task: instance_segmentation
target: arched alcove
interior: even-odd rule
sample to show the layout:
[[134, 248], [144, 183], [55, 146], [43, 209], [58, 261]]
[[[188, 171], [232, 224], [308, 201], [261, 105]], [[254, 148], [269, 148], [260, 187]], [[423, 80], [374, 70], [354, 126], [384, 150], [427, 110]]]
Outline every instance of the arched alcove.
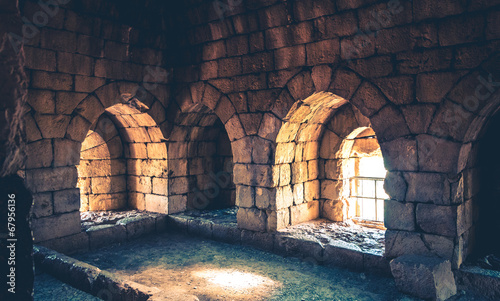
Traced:
[[91, 127], [82, 145], [80, 164], [77, 166], [79, 178], [78, 185], [80, 189], [81, 211], [113, 210], [130, 208], [162, 213], [168, 213], [167, 153], [163, 135], [153, 119], [146, 113], [139, 111], [138, 107], [146, 105], [136, 101], [134, 106], [127, 104], [117, 104], [108, 108]]
[[171, 120], [172, 129], [168, 141], [169, 170], [170, 192], [169, 197], [171, 201], [170, 213], [174, 213], [186, 210], [208, 210], [229, 208], [235, 206], [235, 186], [233, 180], [233, 158], [230, 139], [222, 121], [213, 111], [203, 104], [199, 103], [193, 105], [183, 112], [179, 110]]

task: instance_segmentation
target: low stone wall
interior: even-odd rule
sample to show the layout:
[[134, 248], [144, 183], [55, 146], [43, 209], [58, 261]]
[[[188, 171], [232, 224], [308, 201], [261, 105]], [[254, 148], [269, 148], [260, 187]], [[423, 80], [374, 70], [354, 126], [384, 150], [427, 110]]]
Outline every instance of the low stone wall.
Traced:
[[354, 248], [350, 244], [337, 241], [324, 244], [310, 237], [294, 235], [282, 232], [266, 233], [253, 231], [249, 230], [239, 229], [236, 223], [224, 222], [226, 223], [219, 223], [206, 219], [175, 215], [167, 215], [168, 230], [178, 232], [194, 235], [227, 243], [244, 245], [285, 256], [296, 257], [313, 264], [347, 268], [358, 271], [368, 271], [390, 276], [389, 261], [384, 257], [380, 255], [363, 252]]
[[106, 224], [93, 226], [88, 229], [77, 234], [45, 241], [40, 244], [41, 245], [65, 254], [71, 254], [76, 252], [92, 250], [109, 245], [120, 243], [138, 238], [148, 234], [165, 232], [167, 228], [167, 219], [166, 215], [149, 213], [144, 216], [125, 218], [118, 221], [114, 224]]
[[147, 300], [151, 300], [150, 297], [160, 289], [152, 288], [130, 281], [121, 278], [109, 272], [103, 271], [96, 267], [59, 253], [41, 246], [34, 246], [34, 253], [35, 265], [60, 280], [76, 288], [105, 300], [133, 300], [138, 301]]

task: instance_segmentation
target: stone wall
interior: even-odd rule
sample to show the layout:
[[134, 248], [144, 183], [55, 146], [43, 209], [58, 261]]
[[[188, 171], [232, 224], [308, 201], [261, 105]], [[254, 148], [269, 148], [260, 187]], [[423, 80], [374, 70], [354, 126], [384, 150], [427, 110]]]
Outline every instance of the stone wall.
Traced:
[[127, 207], [127, 189], [126, 162], [124, 159], [124, 152], [121, 138], [119, 135], [118, 130], [109, 117], [102, 115], [90, 129], [82, 145], [80, 156], [80, 163], [77, 167], [78, 173], [78, 180], [77, 185], [80, 190], [80, 211], [88, 211], [121, 209]]
[[[25, 119], [29, 130], [29, 141], [40, 145], [32, 155], [39, 157], [41, 166], [27, 166], [27, 183], [35, 194], [35, 202], [41, 198], [39, 193], [66, 191], [76, 188], [76, 166], [80, 155], [67, 159], [59, 154], [70, 147], [77, 154], [91, 124], [108, 108], [120, 101], [122, 93], [143, 92], [137, 98], [149, 108], [146, 112], [152, 117], [168, 141], [169, 178], [169, 212], [183, 211], [187, 206], [198, 160], [208, 155], [191, 155], [195, 149], [211, 154], [217, 151], [215, 140], [205, 142], [196, 134], [203, 118], [213, 119], [207, 125], [208, 132], [217, 117], [223, 125], [231, 144], [239, 228], [265, 232], [319, 216], [326, 206], [337, 208], [335, 154], [342, 140], [356, 128], [370, 126], [376, 134], [388, 172], [384, 187], [391, 198], [385, 203], [386, 255], [390, 259], [406, 254], [436, 256], [450, 261], [456, 269], [466, 257], [473, 230], [474, 174], [475, 145], [481, 129], [499, 105], [493, 93], [498, 90], [499, 1], [342, 1], [306, 0], [288, 1], [270, 0], [245, 2], [220, 10], [209, 1], [191, 1], [185, 5], [185, 26], [176, 51], [182, 58], [175, 66], [172, 80], [155, 66], [162, 63], [163, 47], [153, 39], [140, 39], [141, 35], [156, 36], [141, 29], [74, 9], [60, 10], [64, 17], [55, 18], [27, 43], [27, 71], [30, 77], [29, 112]], [[77, 209], [35, 220], [35, 238], [41, 240], [74, 234], [79, 231]], [[50, 233], [38, 232], [61, 224], [66, 226]], [[155, 85], [137, 91], [144, 81]], [[94, 96], [101, 105], [92, 106]], [[53, 197], [54, 206], [62, 200]], [[172, 65], [162, 64], [168, 71]]]
[[[35, 208], [44, 208], [44, 216], [35, 216], [33, 227], [35, 242], [80, 234], [80, 220], [79, 215], [80, 199], [77, 187], [78, 173], [76, 167], [79, 163], [81, 146], [92, 126], [105, 110], [134, 96], [148, 107], [155, 122], [156, 129], [165, 128], [164, 108], [168, 101], [168, 72], [160, 67], [162, 60], [162, 52], [165, 48], [164, 41], [158, 33], [154, 34], [151, 30], [131, 26], [124, 22], [119, 10], [112, 14], [107, 11], [106, 6], [96, 2], [81, 6], [77, 3], [67, 2], [51, 7], [51, 14], [36, 2], [26, 1], [20, 11], [27, 20], [32, 20], [36, 30], [32, 35], [25, 36], [26, 70], [29, 78], [28, 103], [25, 119], [27, 129], [28, 155], [31, 160], [26, 161], [26, 184], [34, 194]], [[48, 18], [38, 20], [42, 14]], [[157, 198], [151, 193], [151, 198]]]

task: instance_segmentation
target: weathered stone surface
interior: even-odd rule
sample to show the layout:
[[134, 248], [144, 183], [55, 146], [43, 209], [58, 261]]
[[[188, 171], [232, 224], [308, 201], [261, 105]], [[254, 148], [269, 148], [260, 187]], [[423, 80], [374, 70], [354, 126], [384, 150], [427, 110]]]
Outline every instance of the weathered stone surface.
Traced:
[[77, 180], [78, 175], [75, 167], [60, 167], [58, 168], [52, 168], [38, 169], [30, 170], [26, 171], [26, 183], [28, 188], [33, 192], [37, 192], [54, 191], [77, 187], [76, 186]]
[[450, 204], [450, 184], [447, 179], [446, 175], [435, 173], [414, 173], [405, 173], [404, 177], [408, 186], [406, 197], [406, 201], [411, 202], [417, 202], [426, 203], [430, 202], [443, 205]]
[[236, 204], [238, 207], [249, 208], [253, 207], [255, 203], [255, 190], [253, 187], [249, 186], [241, 185], [237, 185], [236, 190]]
[[441, 206], [430, 204], [417, 204], [416, 209], [416, 217], [417, 223], [421, 229], [428, 233], [430, 233], [452, 237], [457, 234], [457, 206]]
[[360, 248], [352, 243], [348, 243], [341, 241], [335, 241], [330, 243], [325, 246], [323, 260], [324, 258], [324, 264], [337, 267], [344, 267], [356, 270], [363, 270], [363, 254]]
[[193, 219], [188, 221], [188, 233], [193, 234], [191, 235], [199, 236], [211, 239], [212, 237], [212, 228], [214, 224], [213, 222], [207, 220], [197, 219]]
[[[76, 212], [67, 213], [34, 219], [33, 218], [32, 225], [34, 242], [40, 242], [71, 235], [79, 233], [81, 231], [80, 214], [77, 210]], [[64, 224], [64, 227], [60, 226]]]
[[121, 243], [127, 240], [127, 232], [125, 226], [121, 225], [100, 225], [98, 226], [93, 226], [89, 228], [86, 232], [88, 234], [90, 241], [90, 249], [94, 250], [98, 248], [116, 243]]
[[403, 203], [398, 201], [390, 200], [384, 200], [384, 223], [386, 228], [393, 230], [398, 230], [415, 231], [415, 208], [414, 204], [410, 203]]
[[70, 189], [68, 190], [57, 191], [53, 192], [54, 212], [55, 213], [73, 212], [78, 210], [80, 206], [80, 189]]
[[274, 237], [275, 235], [272, 233], [265, 233], [257, 232], [246, 230], [241, 230], [241, 244], [247, 246], [251, 246], [255, 248], [267, 251], [273, 251]]
[[155, 219], [151, 217], [134, 217], [130, 218], [125, 218], [117, 221], [116, 225], [122, 225], [126, 227], [127, 235], [127, 240], [138, 238], [145, 235], [149, 234], [155, 231]]
[[320, 210], [319, 207], [319, 201], [314, 201], [292, 206], [290, 209], [290, 219], [292, 225], [298, 224], [303, 222], [313, 220], [319, 217]]
[[265, 232], [266, 228], [267, 221], [267, 217], [266, 212], [258, 209], [248, 208], [239, 208], [237, 214], [238, 228], [243, 229], [261, 232]]
[[214, 223], [212, 226], [212, 236], [214, 240], [216, 240], [225, 242], [229, 243], [238, 244], [241, 242], [241, 234], [242, 230], [238, 229], [237, 225], [233, 224], [220, 224]]
[[412, 255], [405, 255], [391, 261], [391, 271], [395, 279], [397, 287], [402, 291], [416, 296], [420, 298], [438, 300], [445, 300], [457, 293], [457, 289], [454, 276], [451, 270], [451, 265], [449, 261], [433, 257], [427, 257]]
[[380, 143], [380, 147], [384, 158], [384, 165], [388, 171], [412, 171], [417, 170], [418, 165], [417, 158], [417, 142], [413, 139], [402, 137], [388, 142], [384, 142]]
[[53, 206], [52, 195], [51, 191], [46, 193], [41, 193], [33, 194], [33, 204], [32, 211], [34, 215], [35, 218], [37, 218], [45, 216], [49, 216], [53, 214]]
[[320, 216], [328, 219], [332, 221], [339, 222], [344, 220], [344, 203], [340, 200], [323, 200], [322, 199], [321, 204]]
[[408, 186], [404, 178], [401, 173], [395, 172], [388, 172], [385, 179], [384, 184], [384, 189], [391, 199], [402, 201], [403, 200], [407, 200], [406, 195]]

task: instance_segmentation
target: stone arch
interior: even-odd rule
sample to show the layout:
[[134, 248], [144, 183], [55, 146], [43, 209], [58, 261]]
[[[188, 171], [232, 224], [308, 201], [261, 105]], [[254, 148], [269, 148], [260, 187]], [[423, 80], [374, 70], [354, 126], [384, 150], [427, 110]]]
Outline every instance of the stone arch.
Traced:
[[[34, 217], [35, 231], [34, 236], [36, 241], [43, 241], [78, 233], [80, 232], [80, 192], [77, 186], [78, 173], [76, 167], [79, 163], [81, 146], [91, 127], [106, 110], [113, 111], [112, 107], [116, 105], [121, 106], [131, 99], [141, 99], [144, 103], [141, 109], [146, 112], [139, 112], [136, 107], [133, 112], [121, 112], [125, 115], [147, 114], [152, 111], [152, 115], [146, 122], [144, 118], [136, 119], [156, 126], [150, 126], [158, 137], [163, 136], [157, 125], [162, 122], [161, 115], [155, 113], [151, 110], [164, 106], [161, 102], [149, 92], [143, 89], [139, 89], [139, 85], [128, 82], [112, 82], [97, 89], [82, 100], [65, 109], [65, 114], [51, 115], [32, 112], [27, 115], [27, 119], [33, 128], [38, 129], [40, 133], [35, 133], [28, 137], [31, 145], [28, 149], [28, 155], [33, 158], [43, 158], [41, 163], [36, 163], [34, 159], [26, 163], [26, 185], [35, 194]], [[133, 137], [133, 126], [123, 126], [125, 136]], [[61, 224], [67, 225], [59, 231], [48, 231], [48, 229], [56, 227]], [[164, 142], [153, 141], [159, 145]], [[165, 197], [161, 202], [167, 202]], [[158, 209], [161, 213], [167, 211]]]
[[[394, 152], [394, 146], [399, 146], [403, 140], [415, 141], [404, 137], [410, 134], [409, 128], [403, 115], [396, 105], [392, 103], [378, 87], [351, 70], [343, 67], [335, 69], [335, 66], [323, 65], [298, 73], [289, 80], [276, 100], [272, 109], [273, 116], [284, 121], [284, 125], [278, 129], [276, 152], [280, 152], [286, 147], [284, 141], [280, 142], [286, 134], [281, 134], [287, 132], [290, 137], [299, 133], [304, 133], [308, 132], [310, 137], [306, 138], [304, 134], [300, 135], [303, 141], [319, 141], [323, 134], [324, 124], [329, 118], [333, 118], [336, 111], [344, 105], [354, 112], [359, 126], [370, 126], [375, 132], [381, 148], [385, 164], [387, 169], [396, 169], [399, 163], [398, 159], [399, 154]], [[276, 224], [269, 226], [270, 229], [278, 229], [297, 222], [312, 219], [320, 210], [311, 205], [312, 207], [305, 212], [314, 212], [309, 216], [305, 215], [301, 218], [294, 219], [286, 210], [278, 210], [273, 220]], [[301, 111], [310, 105], [305, 102], [315, 102], [322, 97], [329, 100], [318, 106], [323, 108], [320, 114], [308, 117], [299, 118], [300, 122], [294, 125], [293, 116], [297, 111], [299, 116], [304, 115]], [[276, 195], [276, 203], [279, 204], [284, 192], [290, 194], [290, 188], [280, 188], [281, 167], [274, 167], [275, 184], [277, 188]], [[317, 191], [318, 200], [321, 189], [320, 184], [307, 184], [311, 186], [310, 191]], [[315, 151], [319, 152], [319, 145], [310, 144], [308, 151], [313, 155]], [[416, 159], [416, 145], [408, 145], [409, 153]], [[282, 159], [276, 154], [276, 165]], [[302, 131], [307, 128], [311, 129], [316, 126], [315, 130]], [[318, 92], [318, 88], [323, 89], [328, 92]], [[357, 128], [353, 127], [345, 136]], [[313, 197], [316, 192], [312, 192]], [[277, 208], [282, 206], [277, 204]]]
[[198, 82], [181, 88], [176, 94], [168, 108], [167, 120], [168, 124], [168, 148], [170, 172], [170, 185], [169, 196], [171, 213], [183, 211], [187, 209], [213, 209], [238, 205], [235, 200], [235, 188], [236, 176], [233, 172], [233, 161], [240, 160], [234, 146], [246, 135], [238, 115], [230, 99], [211, 85], [203, 82]]
[[[449, 135], [454, 136], [458, 135], [463, 136], [455, 160], [456, 180], [452, 192], [452, 203], [458, 204], [456, 233], [457, 239], [454, 262], [458, 268], [470, 255], [485, 255], [480, 253], [478, 247], [482, 244], [482, 248], [486, 250], [488, 245], [482, 237], [487, 220], [494, 222], [496, 218], [491, 220], [485, 212], [499, 212], [497, 207], [485, 200], [486, 189], [483, 182], [485, 169], [484, 156], [489, 156], [487, 165], [494, 165], [495, 156], [490, 152], [485, 152], [485, 146], [493, 140], [491, 134], [493, 129], [491, 124], [498, 120], [498, 113], [500, 109], [500, 100], [499, 77], [492, 70], [498, 69], [498, 63], [489, 61], [479, 69], [468, 74], [448, 93], [447, 97], [455, 102], [460, 101], [461, 109], [469, 111], [470, 117], [454, 121], [459, 125], [453, 128]], [[498, 226], [498, 224], [494, 224], [487, 226], [491, 229]]]

